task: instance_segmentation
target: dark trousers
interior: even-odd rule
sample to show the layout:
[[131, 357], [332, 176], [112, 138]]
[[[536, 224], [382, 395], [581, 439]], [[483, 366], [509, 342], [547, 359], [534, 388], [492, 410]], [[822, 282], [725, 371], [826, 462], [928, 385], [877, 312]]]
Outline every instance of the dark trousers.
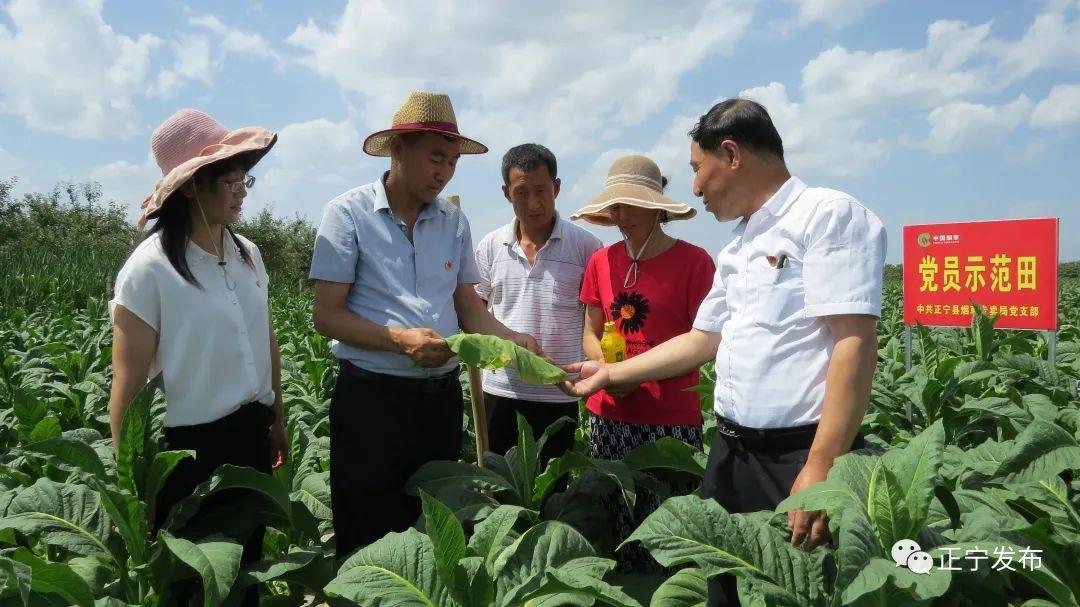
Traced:
[[[719, 420], [719, 426], [713, 440], [701, 488], [701, 497], [714, 499], [730, 513], [744, 513], [774, 509], [781, 501], [789, 496], [792, 485], [805, 464], [817, 429], [817, 425], [761, 431], [744, 428], [723, 420]], [[740, 605], [735, 576], [726, 574], [711, 578], [708, 585], [708, 607], [736, 607]], [[862, 448], [863, 441], [859, 435], [852, 448]], [[728, 430], [740, 438], [723, 433], [722, 429]]]
[[330, 407], [330, 485], [337, 556], [341, 561], [358, 548], [371, 543], [392, 531], [404, 531], [416, 522], [421, 512], [420, 498], [402, 493], [406, 482], [424, 463], [436, 460], [458, 460], [461, 452], [463, 409], [462, 393], [456, 370], [442, 378], [412, 379], [367, 372], [343, 360]]
[[[223, 464], [250, 467], [264, 473], [271, 473], [272, 467], [269, 428], [273, 420], [272, 408], [260, 403], [249, 403], [232, 413], [216, 421], [192, 426], [168, 427], [164, 428], [164, 445], [166, 450], [193, 450], [196, 457], [181, 460], [168, 478], [156, 497], [153, 526], [156, 531], [165, 523], [173, 506], [193, 493], [196, 487], [210, 478], [215, 470]], [[187, 524], [199, 527], [199, 519], [206, 521], [220, 520], [222, 513], [228, 512], [235, 493], [223, 491], [206, 498], [196, 516]], [[256, 562], [262, 558], [262, 547], [265, 527], [258, 525], [248, 538], [233, 538], [244, 544], [241, 565]], [[184, 604], [200, 589], [197, 582], [173, 584], [169, 590], [172, 599], [166, 604]], [[259, 602], [258, 586], [248, 588], [241, 605], [255, 607]]]
[[573, 447], [578, 415], [578, 405], [577, 401], [565, 403], [554, 403], [508, 398], [484, 392], [484, 399], [489, 436], [489, 450], [495, 453], [503, 454], [512, 447], [517, 445], [517, 413], [522, 414], [531, 427], [535, 438], [539, 439], [550, 425], [562, 417], [569, 417], [573, 422], [565, 425], [557, 432], [550, 436], [541, 452], [542, 466], [551, 459], [558, 457]]

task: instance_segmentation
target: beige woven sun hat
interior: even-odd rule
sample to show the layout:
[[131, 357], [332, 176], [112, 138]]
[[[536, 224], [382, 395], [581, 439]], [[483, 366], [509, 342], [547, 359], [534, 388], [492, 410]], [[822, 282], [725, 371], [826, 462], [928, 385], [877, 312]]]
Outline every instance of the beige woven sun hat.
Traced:
[[264, 128], [255, 126], [245, 127], [231, 131], [209, 115], [195, 109], [180, 109], [155, 129], [151, 138], [151, 150], [164, 177], [156, 183], [154, 191], [141, 203], [142, 214], [138, 222], [139, 229], [143, 228], [148, 220], [156, 217], [179, 189], [193, 177], [198, 170], [213, 163], [240, 156], [245, 170], [249, 170], [267, 153], [277, 140], [276, 134]]
[[571, 220], [583, 219], [595, 225], [610, 226], [615, 225], [610, 216], [610, 207], [620, 204], [665, 211], [669, 220], [690, 219], [696, 215], [696, 210], [663, 194], [663, 182], [660, 170], [654, 161], [642, 155], [627, 155], [615, 160], [609, 171], [604, 190], [587, 205], [572, 215]]
[[461, 143], [460, 154], [481, 154], [489, 151], [486, 146], [459, 133], [456, 118], [450, 99], [446, 94], [420, 91], [413, 91], [405, 102], [393, 115], [391, 128], [372, 133], [365, 140], [363, 149], [368, 155], [385, 157], [390, 155], [390, 142], [393, 137], [410, 132], [429, 132], [459, 139]]

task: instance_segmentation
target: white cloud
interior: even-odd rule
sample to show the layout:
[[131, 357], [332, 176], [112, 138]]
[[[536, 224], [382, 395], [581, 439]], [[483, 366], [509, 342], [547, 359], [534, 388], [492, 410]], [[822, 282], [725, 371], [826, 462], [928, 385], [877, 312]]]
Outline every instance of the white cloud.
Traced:
[[1036, 71], [1059, 67], [1070, 68], [1080, 63], [1080, 18], [1071, 18], [1064, 12], [1048, 12], [1039, 15], [1020, 40], [1015, 42], [996, 45], [995, 52], [1000, 58], [1004, 76], [1011, 81], [1030, 75]]
[[[558, 154], [586, 154], [604, 146], [604, 142], [655, 114], [675, 98], [681, 77], [712, 54], [730, 52], [746, 31], [752, 17], [748, 1], [720, 0], [660, 6], [643, 0], [621, 4], [619, 10], [570, 0], [517, 6], [511, 19], [495, 0], [466, 3], [443, 3], [433, 10], [428, 2], [350, 1], [340, 19], [328, 28], [311, 21], [299, 26], [286, 41], [307, 52], [300, 61], [344, 88], [366, 98], [361, 119], [369, 129], [384, 126], [411, 89], [440, 89], [452, 95], [463, 133], [474, 135], [497, 151], [524, 140], [542, 140]], [[425, 24], [421, 38], [416, 35], [418, 22]]]
[[766, 86], [752, 88], [740, 92], [739, 97], [754, 100], [766, 107], [784, 143], [786, 162], [793, 172], [809, 177], [824, 176], [848, 176], [862, 173], [884, 158], [889, 151], [885, 139], [870, 138], [862, 132], [867, 122], [857, 114], [831, 111], [815, 98], [799, 103], [790, 100], [785, 85], [775, 82]]
[[152, 192], [155, 184], [161, 177], [161, 173], [150, 153], [142, 164], [126, 161], [117, 161], [98, 166], [90, 170], [88, 178], [101, 184], [103, 200], [113, 200], [127, 208], [129, 217], [133, 219], [139, 216], [142, 200]]
[[1036, 127], [1050, 129], [1080, 124], [1080, 84], [1054, 86], [1048, 96], [1037, 104], [1031, 116], [1031, 124]]
[[1000, 138], [1027, 120], [1031, 113], [1033, 102], [1025, 95], [1021, 95], [1015, 100], [1004, 105], [990, 106], [963, 101], [952, 102], [934, 109], [928, 116], [931, 128], [926, 147], [935, 154], [951, 154], [965, 151]]
[[917, 50], [891, 49], [874, 52], [850, 51], [842, 47], [835, 47], [822, 53], [808, 63], [802, 71], [802, 89], [805, 97], [813, 100], [817, 106], [837, 114], [856, 114], [880, 113], [897, 106], [933, 107], [944, 102], [989, 90], [992, 82], [985, 67], [968, 65], [984, 52], [990, 29], [989, 23], [975, 26], [953, 21], [938, 21], [929, 26], [926, 46]]
[[188, 20], [189, 25], [209, 32], [215, 38], [203, 33], [179, 33], [171, 43], [174, 66], [159, 73], [147, 94], [152, 97], [166, 99], [175, 96], [188, 82], [195, 81], [211, 84], [214, 72], [231, 55], [242, 55], [275, 62], [275, 69], [280, 70], [284, 65], [282, 58], [274, 52], [270, 45], [261, 35], [245, 32], [227, 25], [214, 15], [199, 15]]
[[261, 35], [244, 31], [224, 24], [217, 16], [208, 14], [190, 18], [188, 24], [208, 30], [219, 37], [219, 47], [223, 54], [238, 54], [273, 61], [279, 70], [284, 64], [282, 58], [273, 50], [269, 42]]
[[171, 45], [174, 57], [174, 65], [172, 69], [160, 72], [156, 78], [154, 84], [148, 92], [149, 96], [160, 98], [169, 98], [176, 94], [186, 80], [199, 80], [210, 85], [212, 78], [211, 44], [207, 36], [201, 35], [181, 34], [177, 39], [172, 41]]
[[371, 164], [363, 157], [360, 132], [348, 119], [335, 123], [322, 117], [313, 120], [286, 125], [278, 133], [280, 140], [254, 172], [261, 177], [251, 196], [264, 203], [273, 203], [276, 214], [289, 215], [297, 211], [317, 218], [325, 200], [312, 200], [309, 191], [311, 184], [341, 185], [342, 191], [357, 184], [370, 181], [371, 175], [360, 181], [362, 170]]
[[791, 25], [803, 27], [816, 23], [822, 23], [830, 27], [837, 29], [848, 26], [858, 21], [873, 6], [879, 4], [884, 0], [787, 0], [796, 6], [796, 14]]
[[[926, 139], [915, 143], [936, 153], [955, 153], [992, 139], [997, 131], [1014, 129], [1030, 117], [1033, 103], [1023, 94], [1011, 103], [992, 107], [977, 100], [997, 93], [1037, 70], [1077, 64], [1080, 59], [1080, 20], [1066, 14], [1072, 8], [1052, 5], [1013, 42], [992, 36], [992, 22], [974, 25], [958, 21], [937, 21], [928, 26], [925, 46], [913, 49], [853, 50], [837, 46], [820, 53], [803, 67], [800, 86], [801, 98], [795, 99], [781, 82], [744, 90], [740, 96], [756, 99], [769, 109], [785, 142], [790, 166], [799, 173], [829, 173], [840, 176], [861, 174], [884, 158], [896, 141], [879, 135], [897, 126], [914, 111], [928, 111], [931, 130]], [[1067, 89], [1046, 100], [1038, 120], [1053, 121], [1054, 112], [1066, 112], [1072, 95]], [[839, 6], [846, 0], [806, 0], [799, 7], [811, 12], [834, 2]], [[902, 142], [915, 141], [909, 134], [893, 137]]]
[[125, 137], [138, 133], [139, 123], [132, 98], [145, 89], [151, 53], [162, 41], [146, 33], [134, 38], [116, 33], [102, 18], [101, 0], [70, 0], [62, 2], [37, 2], [30, 0], [14, 0], [0, 8], [7, 13], [14, 26], [13, 32], [0, 25], [0, 110], [20, 116], [33, 129], [59, 133], [78, 138]]

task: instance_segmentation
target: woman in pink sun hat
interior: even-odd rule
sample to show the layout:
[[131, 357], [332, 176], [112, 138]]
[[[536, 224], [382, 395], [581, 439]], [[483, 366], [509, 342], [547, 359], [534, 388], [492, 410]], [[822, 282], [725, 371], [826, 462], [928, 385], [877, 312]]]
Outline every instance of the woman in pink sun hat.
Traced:
[[[147, 237], [139, 244], [120, 270], [110, 307], [113, 321], [113, 376], [109, 405], [113, 442], [118, 445], [125, 415], [135, 395], [151, 379], [160, 375], [167, 402], [164, 419], [164, 450], [192, 450], [195, 456], [180, 460], [150, 506], [153, 530], [164, 527], [172, 509], [223, 464], [246, 466], [267, 473], [284, 463], [287, 451], [280, 386], [280, 356], [269, 314], [267, 273], [257, 246], [230, 228], [239, 216], [248, 189], [255, 181], [247, 172], [272, 148], [278, 136], [260, 126], [229, 130], [204, 112], [183, 108], [155, 129], [150, 144], [163, 176], [143, 203], [139, 227], [155, 219]], [[242, 563], [261, 559], [263, 528], [252, 516], [251, 528], [239, 533], [230, 529], [244, 545]], [[217, 494], [204, 501], [196, 517], [208, 521], [228, 507]], [[183, 603], [198, 587], [171, 586], [163, 604]], [[242, 605], [258, 605], [258, 588], [247, 590]]]

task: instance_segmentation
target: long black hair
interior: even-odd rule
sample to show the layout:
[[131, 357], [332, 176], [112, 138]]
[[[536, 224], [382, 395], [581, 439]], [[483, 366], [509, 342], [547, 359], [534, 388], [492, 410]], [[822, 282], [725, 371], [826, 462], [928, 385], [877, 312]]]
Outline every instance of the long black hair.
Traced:
[[[201, 289], [201, 285], [194, 276], [187, 262], [186, 251], [192, 230], [191, 205], [195, 204], [195, 200], [182, 191], [177, 191], [170, 197], [176, 200], [170, 200], [162, 206], [148, 235], [159, 233], [163, 250], [172, 267], [189, 283]], [[248, 167], [242, 160], [235, 157], [208, 165], [198, 170], [192, 178], [192, 186], [197, 187], [215, 181], [223, 175], [236, 170], [246, 171]], [[254, 264], [247, 248], [227, 224], [225, 228], [239, 250], [244, 263], [254, 270]]]

